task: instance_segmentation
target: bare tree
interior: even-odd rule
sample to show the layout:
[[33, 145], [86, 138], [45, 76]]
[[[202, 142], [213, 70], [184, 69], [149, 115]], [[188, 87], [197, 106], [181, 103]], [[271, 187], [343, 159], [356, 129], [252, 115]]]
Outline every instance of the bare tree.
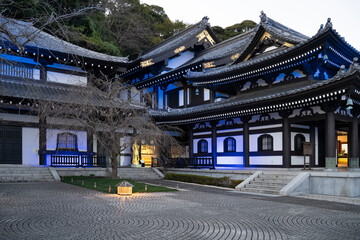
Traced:
[[[112, 178], [117, 178], [118, 161], [120, 153], [135, 143], [146, 142], [158, 147], [160, 154], [169, 153], [172, 146], [178, 146], [176, 139], [169, 135], [167, 130], [179, 130], [165, 125], [161, 126], [156, 124], [149, 113], [149, 109], [144, 104], [139, 102], [139, 93], [116, 77], [112, 79], [104, 75], [101, 77], [92, 77], [91, 82], [87, 87], [73, 92], [74, 96], [68, 96], [73, 102], [59, 101], [49, 101], [38, 104], [35, 109], [46, 117], [50, 117], [59, 121], [54, 122], [58, 125], [67, 121], [72, 121], [66, 126], [67, 130], [73, 126], [81, 127], [94, 135], [101, 146], [107, 153], [111, 162]], [[41, 105], [41, 111], [38, 110]], [[130, 97], [129, 93], [132, 93]]]

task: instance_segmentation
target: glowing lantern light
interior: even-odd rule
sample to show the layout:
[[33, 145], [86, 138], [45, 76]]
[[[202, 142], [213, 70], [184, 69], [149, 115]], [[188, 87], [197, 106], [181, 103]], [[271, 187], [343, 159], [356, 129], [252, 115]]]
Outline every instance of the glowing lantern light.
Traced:
[[132, 195], [132, 191], [133, 185], [128, 182], [128, 181], [125, 180], [115, 186], [117, 186], [117, 194], [120, 195]]

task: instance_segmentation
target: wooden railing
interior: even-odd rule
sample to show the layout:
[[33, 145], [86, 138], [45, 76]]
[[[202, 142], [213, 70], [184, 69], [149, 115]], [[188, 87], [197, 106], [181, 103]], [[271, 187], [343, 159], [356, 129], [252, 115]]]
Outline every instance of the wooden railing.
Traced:
[[54, 167], [106, 167], [106, 158], [95, 155], [85, 155], [81, 154], [77, 155], [62, 155], [52, 154], [51, 157], [51, 166]]
[[159, 167], [178, 168], [187, 168], [191, 167], [196, 168], [208, 168], [215, 169], [214, 160], [213, 162], [213, 157], [195, 157], [191, 158], [167, 158], [169, 159], [153, 158], [152, 161], [152, 167]]

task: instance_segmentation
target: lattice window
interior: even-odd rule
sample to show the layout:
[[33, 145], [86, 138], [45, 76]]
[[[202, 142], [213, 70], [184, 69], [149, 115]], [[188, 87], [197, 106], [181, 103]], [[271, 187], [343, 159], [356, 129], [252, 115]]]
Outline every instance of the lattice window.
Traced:
[[199, 141], [198, 144], [198, 153], [208, 153], [208, 142], [205, 140], [203, 139]]
[[305, 136], [302, 134], [296, 134], [294, 138], [294, 142], [295, 146], [294, 147], [295, 151], [299, 151], [303, 152], [303, 142], [305, 142]]
[[225, 139], [224, 140], [224, 152], [235, 152], [236, 150], [236, 140], [234, 138], [230, 137], [229, 137]]
[[33, 79], [33, 69], [24, 67], [24, 66], [13, 65], [9, 64], [1, 63], [0, 66], [0, 74], [6, 76], [19, 77], [29, 79]]
[[265, 135], [261, 135], [258, 139], [258, 151], [272, 151], [273, 149], [273, 138], [272, 136], [268, 134], [263, 134]]
[[65, 133], [59, 133], [57, 136], [57, 150], [76, 151], [77, 151], [77, 136], [74, 134], [67, 132], [63, 132]]

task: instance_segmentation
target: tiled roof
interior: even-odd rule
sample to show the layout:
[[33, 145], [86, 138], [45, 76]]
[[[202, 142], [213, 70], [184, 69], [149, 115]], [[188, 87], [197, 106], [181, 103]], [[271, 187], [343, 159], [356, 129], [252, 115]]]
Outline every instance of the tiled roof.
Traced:
[[246, 48], [256, 33], [258, 27], [256, 27], [242, 34], [240, 34], [232, 38], [228, 39], [213, 46], [203, 51], [200, 55], [193, 59], [189, 62], [187, 63], [192, 63], [203, 60], [207, 61], [227, 56], [230, 56], [237, 53], [241, 54]]
[[0, 38], [4, 41], [15, 43], [13, 42], [15, 41], [21, 45], [24, 44], [26, 50], [26, 47], [33, 47], [39, 49], [47, 50], [53, 54], [55, 54], [55, 52], [68, 54], [77, 56], [82, 57], [111, 62], [118, 63], [128, 63], [128, 57], [121, 57], [113, 56], [97, 52], [90, 50], [84, 48], [60, 39], [37, 28], [33, 26], [31, 22], [26, 22], [13, 19], [7, 19], [0, 16], [0, 24], [3, 29], [11, 33], [12, 37], [3, 32], [0, 34]]
[[285, 40], [286, 41], [293, 43], [299, 43], [304, 41], [308, 39], [309, 37], [298, 32], [266, 16], [267, 15], [263, 12], [262, 11], [260, 16], [261, 20], [260, 25], [268, 32], [273, 35], [281, 38]]
[[91, 104], [95, 106], [105, 107], [108, 106], [108, 102], [105, 97], [100, 95], [97, 93], [92, 92], [84, 87], [68, 85], [63, 85], [44, 83], [40, 83], [32, 81], [22, 80], [8, 80], [0, 79], [0, 96], [7, 97], [11, 97], [23, 99], [41, 100], [51, 102], [58, 103], [83, 104]]
[[183, 43], [193, 38], [204, 30], [207, 28], [205, 27], [210, 27], [210, 24], [208, 22], [208, 18], [204, 17], [200, 22], [188, 28], [169, 38], [160, 43], [149, 50], [139, 57], [142, 59], [149, 59], [154, 57], [165, 53], [176, 48], [176, 47], [180, 47]]
[[298, 48], [315, 39], [320, 35], [324, 33], [330, 29], [331, 28], [324, 28], [315, 35], [313, 37], [309, 38], [294, 46], [287, 48], [279, 48], [276, 50], [269, 52], [267, 52], [260, 54], [254, 58], [252, 58], [245, 62], [241, 62], [233, 65], [210, 69], [205, 72], [188, 72], [187, 76], [190, 81], [195, 80], [198, 78], [204, 78], [212, 76], [214, 76], [225, 73], [230, 73], [237, 70], [262, 62], [265, 62], [273, 58], [294, 50]]
[[211, 111], [215, 110], [224, 109], [231, 107], [245, 105], [245, 104], [261, 102], [283, 97], [297, 94], [321, 87], [338, 81], [344, 78], [352, 75], [356, 73], [360, 73], [360, 66], [356, 57], [353, 63], [348, 70], [344, 70], [345, 66], [342, 66], [342, 69], [333, 77], [331, 79], [319, 81], [311, 81], [309, 80], [296, 82], [288, 84], [284, 83], [285, 84], [274, 85], [268, 89], [259, 89], [259, 90], [241, 94], [237, 96], [218, 102], [207, 104], [197, 106], [184, 109], [169, 109], [168, 111], [154, 110], [151, 111], [152, 116], [157, 117], [162, 117], [183, 116], [190, 115], [196, 113]]

